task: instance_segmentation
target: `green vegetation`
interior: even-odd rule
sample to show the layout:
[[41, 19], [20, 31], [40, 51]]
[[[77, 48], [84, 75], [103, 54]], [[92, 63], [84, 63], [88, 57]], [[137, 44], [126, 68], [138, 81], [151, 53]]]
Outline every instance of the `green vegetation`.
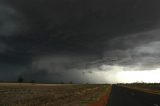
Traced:
[[19, 76], [21, 77], [17, 77], [19, 78], [17, 79], [18, 83], [23, 83], [24, 80], [23, 77]]

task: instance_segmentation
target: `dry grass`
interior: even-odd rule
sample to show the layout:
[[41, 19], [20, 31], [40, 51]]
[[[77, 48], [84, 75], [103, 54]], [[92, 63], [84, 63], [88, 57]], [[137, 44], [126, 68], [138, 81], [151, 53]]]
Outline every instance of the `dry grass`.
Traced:
[[108, 86], [109, 85], [87, 85], [61, 84], [63, 85], [59, 84], [0, 84], [0, 106], [85, 106], [86, 104], [96, 100], [97, 99], [105, 92]]

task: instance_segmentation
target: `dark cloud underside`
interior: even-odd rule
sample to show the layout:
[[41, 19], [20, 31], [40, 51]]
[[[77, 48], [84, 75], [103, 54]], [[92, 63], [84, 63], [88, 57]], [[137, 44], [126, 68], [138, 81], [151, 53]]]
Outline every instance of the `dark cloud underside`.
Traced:
[[[92, 69], [101, 67], [103, 64], [108, 65], [115, 65], [135, 67], [135, 66], [139, 65], [139, 69], [147, 68], [148, 69], [158, 67], [159, 63], [159, 51], [158, 51], [160, 36], [159, 38], [160, 6], [159, 8], [160, 0], [136, 0], [132, 1], [128, 0], [20, 0], [0, 0], [0, 63], [6, 64], [2, 67], [0, 67], [0, 74], [5, 76], [10, 77], [5, 70], [10, 70], [3, 67], [14, 66], [15, 72], [13, 76], [22, 75], [29, 79], [33, 79], [34, 76], [39, 81], [47, 81], [72, 80], [67, 76], [77, 76], [77, 80], [75, 77], [70, 77], [79, 82], [83, 79], [83, 71], [85, 71], [92, 73]], [[28, 67], [26, 68], [21, 68], [17, 69], [17, 67]], [[82, 75], [78, 76], [81, 71]]]

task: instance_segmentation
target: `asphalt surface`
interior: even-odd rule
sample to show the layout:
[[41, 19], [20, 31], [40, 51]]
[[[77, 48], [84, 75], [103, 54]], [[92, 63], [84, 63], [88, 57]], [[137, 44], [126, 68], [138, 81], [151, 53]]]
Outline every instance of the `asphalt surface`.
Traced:
[[110, 95], [108, 105], [106, 106], [160, 106], [160, 95], [157, 95], [143, 92], [135, 90], [129, 89], [124, 87], [113, 85], [112, 87], [112, 91]]

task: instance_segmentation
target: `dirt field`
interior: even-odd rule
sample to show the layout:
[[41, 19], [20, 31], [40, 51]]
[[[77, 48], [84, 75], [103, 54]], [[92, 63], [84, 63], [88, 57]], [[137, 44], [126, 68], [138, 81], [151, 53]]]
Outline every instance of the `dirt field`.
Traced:
[[83, 85], [65, 84], [10, 84], [6, 83], [8, 84], [0, 84], [0, 106], [86, 106], [90, 103], [99, 99], [103, 94], [107, 92], [107, 90], [110, 85], [88, 85], [90, 84]]

